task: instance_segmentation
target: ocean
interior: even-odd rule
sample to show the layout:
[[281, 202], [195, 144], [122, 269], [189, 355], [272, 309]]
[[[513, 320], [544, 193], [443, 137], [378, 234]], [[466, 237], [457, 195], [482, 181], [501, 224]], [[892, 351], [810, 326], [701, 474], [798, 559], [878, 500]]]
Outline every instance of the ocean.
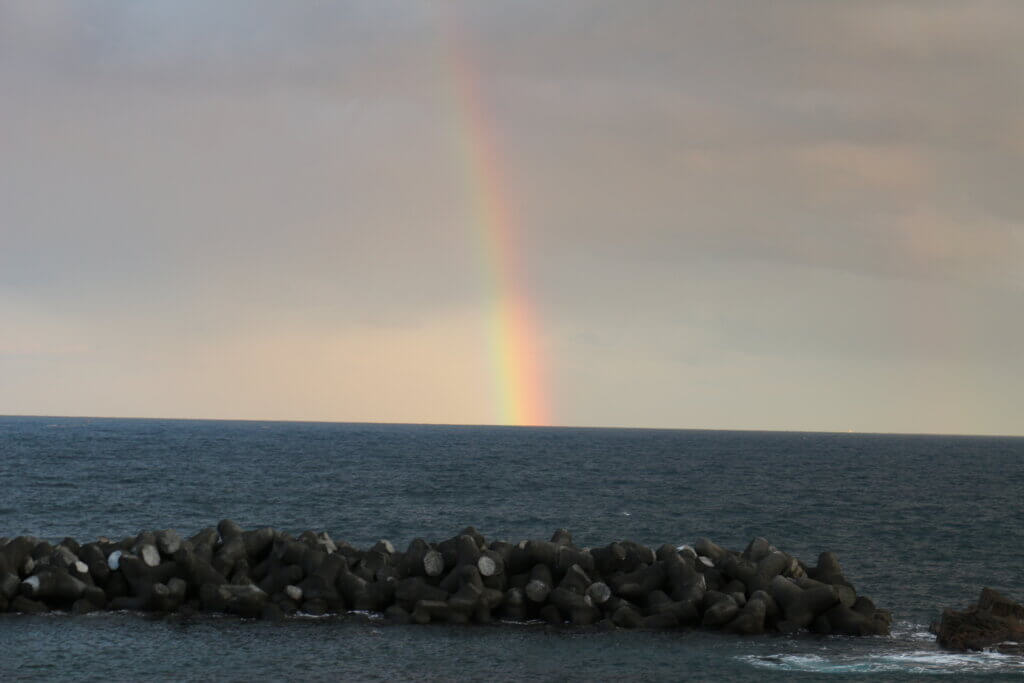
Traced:
[[33, 535], [55, 542], [68, 535], [82, 542], [172, 526], [186, 536], [228, 517], [245, 527], [271, 526], [297, 534], [308, 528], [365, 548], [386, 537], [401, 549], [416, 536], [439, 541], [472, 524], [490, 540], [548, 539], [556, 528], [568, 528], [579, 547], [629, 539], [651, 545], [692, 543], [702, 536], [740, 551], [757, 535], [812, 565], [821, 551], [834, 550], [856, 590], [894, 613], [893, 635], [886, 637], [763, 636], [746, 638], [698, 631], [637, 632], [524, 624], [398, 626], [366, 614], [293, 618], [277, 624], [228, 617], [158, 618], [123, 613], [22, 615], [0, 614], [0, 679], [298, 680], [587, 680], [619, 678], [653, 680], [909, 679], [931, 674], [984, 679], [1024, 677], [1024, 658], [992, 653], [948, 653], [938, 649], [927, 628], [945, 606], [966, 607], [985, 585], [1024, 600], [1024, 438], [720, 431], [506, 427], [31, 417], [0, 417], [0, 536]]

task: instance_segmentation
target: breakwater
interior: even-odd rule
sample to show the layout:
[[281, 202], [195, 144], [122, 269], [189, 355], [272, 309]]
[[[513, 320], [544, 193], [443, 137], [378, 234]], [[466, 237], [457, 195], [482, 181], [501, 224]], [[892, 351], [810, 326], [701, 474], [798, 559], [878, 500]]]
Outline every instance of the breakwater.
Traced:
[[655, 549], [627, 540], [592, 548], [576, 547], [568, 530], [558, 529], [549, 540], [489, 541], [472, 526], [436, 544], [417, 538], [402, 552], [385, 539], [362, 551], [321, 532], [306, 531], [296, 536], [270, 528], [245, 530], [229, 519], [186, 538], [173, 530], [146, 531], [118, 541], [103, 538], [82, 544], [69, 537], [56, 544], [28, 536], [0, 540], [0, 611], [31, 613], [59, 610], [81, 613], [105, 609], [162, 612], [223, 612], [251, 618], [278, 619], [300, 612], [317, 615], [353, 610], [379, 612], [397, 623], [486, 623], [496, 620], [543, 620], [547, 623], [654, 629], [703, 627], [741, 634], [790, 633], [806, 629], [819, 634], [866, 635], [889, 634], [892, 617], [887, 610], [877, 608], [846, 579], [835, 553], [823, 552], [813, 567], [756, 537], [743, 551], [727, 550], [704, 538], [689, 546], [663, 545]]

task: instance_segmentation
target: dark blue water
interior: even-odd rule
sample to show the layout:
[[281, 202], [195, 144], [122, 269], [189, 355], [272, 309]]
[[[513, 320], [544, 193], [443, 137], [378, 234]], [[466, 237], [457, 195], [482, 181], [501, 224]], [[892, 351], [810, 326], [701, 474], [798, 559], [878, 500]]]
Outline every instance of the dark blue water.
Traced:
[[627, 538], [650, 544], [691, 543], [702, 535], [737, 549], [758, 535], [812, 564], [822, 550], [835, 550], [857, 590], [895, 613], [894, 635], [886, 638], [765, 637], [744, 639], [703, 633], [642, 633], [547, 629], [536, 625], [397, 627], [358, 615], [270, 624], [223, 618], [189, 622], [124, 615], [0, 617], [0, 677], [31, 677], [204, 679], [413, 678], [586, 679], [620, 677], [670, 680], [688, 677], [759, 680], [766, 677], [953, 674], [957, 677], [1024, 676], [1022, 658], [992, 654], [954, 655], [938, 651], [926, 629], [944, 606], [965, 605], [986, 585], [1024, 598], [1024, 439], [843, 434], [491, 427], [0, 417], [0, 537], [29, 533], [52, 540], [132, 535], [143, 529], [174, 527], [188, 534], [228, 516], [246, 527], [269, 525], [296, 533], [313, 528], [362, 547], [386, 537], [401, 547], [417, 536], [440, 541], [472, 523], [490, 539], [547, 538], [556, 527], [569, 527], [580, 546]]

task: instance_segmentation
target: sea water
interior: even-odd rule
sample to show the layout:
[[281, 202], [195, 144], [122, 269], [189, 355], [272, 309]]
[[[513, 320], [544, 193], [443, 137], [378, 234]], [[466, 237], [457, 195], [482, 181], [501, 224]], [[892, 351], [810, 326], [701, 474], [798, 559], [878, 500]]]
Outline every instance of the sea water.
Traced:
[[1024, 658], [993, 653], [941, 652], [927, 628], [945, 606], [966, 606], [985, 585], [1024, 599], [1024, 438], [802, 433], [0, 417], [0, 536], [31, 534], [55, 542], [68, 535], [83, 542], [101, 535], [118, 538], [146, 529], [173, 527], [187, 535], [227, 517], [248, 528], [267, 525], [294, 533], [312, 528], [364, 548], [385, 537], [401, 548], [416, 536], [440, 541], [473, 524], [490, 540], [547, 539], [556, 528], [567, 527], [580, 547], [627, 538], [651, 545], [692, 543], [702, 535], [736, 550], [758, 535], [813, 565], [821, 550], [835, 551], [855, 588], [895, 614], [891, 637], [766, 636], [746, 638], [696, 631], [637, 632], [547, 627], [539, 624], [394, 626], [373, 615], [353, 614], [270, 623], [226, 617], [156, 618], [124, 613], [0, 615], [0, 679], [358, 679], [675, 680], [687, 678], [738, 680], [945, 676], [960, 678], [1024, 677]]

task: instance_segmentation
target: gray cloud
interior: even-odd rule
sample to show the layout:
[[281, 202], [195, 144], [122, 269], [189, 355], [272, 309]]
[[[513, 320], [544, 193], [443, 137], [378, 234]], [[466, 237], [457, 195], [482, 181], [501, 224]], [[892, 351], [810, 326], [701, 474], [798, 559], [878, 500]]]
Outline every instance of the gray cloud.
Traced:
[[[374, 367], [389, 363], [387, 338], [443, 349], [441, 320], [452, 321], [452, 348], [471, 349], [471, 320], [487, 314], [486, 263], [480, 250], [466, 147], [475, 145], [460, 117], [454, 58], [473, 72], [502, 161], [503, 191], [521, 219], [524, 279], [539, 311], [559, 422], [592, 424], [846, 428], [846, 416], [859, 415], [857, 428], [1022, 432], [1024, 425], [1005, 408], [1021, 401], [1020, 387], [1001, 379], [1024, 371], [1018, 351], [1024, 338], [1024, 200], [1017, 186], [1024, 175], [1023, 53], [1024, 9], [1015, 2], [907, 2], [797, 3], [410, 3], [0, 2], [0, 88], [9, 94], [0, 113], [0, 312], [19, 329], [0, 332], [0, 361], [27, 384], [56, 382], [38, 358], [52, 352], [64, 368], [82, 368], [82, 354], [115, 373], [118, 362], [139, 372], [161, 362], [195, 373], [206, 351], [177, 355], [169, 345], [185, 338], [199, 350], [247, 334], [266, 339], [252, 362], [272, 362], [272, 330], [293, 330], [289, 348], [329, 354], [319, 339], [354, 339], [351, 349], [384, 348]], [[380, 369], [380, 389], [362, 394], [382, 407], [399, 381]], [[883, 410], [875, 399], [916, 381], [920, 388]], [[955, 398], [934, 415], [914, 404], [940, 392]], [[75, 396], [61, 411], [77, 412], [97, 379], [89, 374]], [[0, 412], [25, 412], [16, 394], [0, 389]], [[187, 414], [189, 392], [183, 388], [162, 410]], [[415, 400], [381, 418], [419, 420]], [[252, 405], [273, 417], [275, 401], [265, 396]], [[463, 410], [474, 402], [451, 393], [449, 404]], [[136, 343], [118, 346], [113, 331]], [[216, 389], [228, 400], [227, 378]]]

